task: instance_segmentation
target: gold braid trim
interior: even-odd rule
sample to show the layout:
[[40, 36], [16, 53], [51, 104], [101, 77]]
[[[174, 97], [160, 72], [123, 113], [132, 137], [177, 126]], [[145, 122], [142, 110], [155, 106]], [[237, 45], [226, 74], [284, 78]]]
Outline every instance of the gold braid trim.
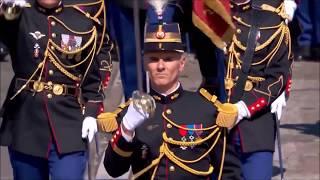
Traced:
[[[257, 65], [262, 63], [268, 60], [268, 62], [267, 64], [268, 66], [271, 60], [275, 55], [278, 51], [285, 37], [287, 37], [288, 41], [292, 42], [291, 41], [289, 33], [290, 33], [288, 28], [287, 25], [286, 26], [284, 22], [282, 22], [280, 27], [279, 28], [266, 42], [261, 45], [256, 47], [255, 51], [258, 51], [266, 47], [267, 46], [280, 34], [279, 39], [275, 47], [261, 60], [250, 65]], [[238, 65], [242, 65], [242, 61], [239, 56], [240, 55], [236, 50], [234, 46], [235, 45], [240, 49], [244, 51], [246, 50], [246, 47], [245, 46], [241, 44], [241, 42], [237, 40], [236, 36], [234, 36], [233, 39], [233, 41], [229, 49], [230, 52], [229, 58], [233, 59], [234, 56], [236, 60]], [[291, 54], [291, 45], [288, 45], [289, 50], [289, 54]], [[232, 57], [230, 55], [233, 54]]]
[[57, 18], [53, 16], [49, 16], [48, 18], [51, 18], [60, 23], [64, 28], [73, 33], [79, 35], [85, 35], [92, 34], [87, 43], [80, 48], [74, 51], [66, 51], [64, 50], [59, 46], [52, 41], [52, 39], [49, 39], [49, 43], [52, 43], [49, 45], [52, 45], [58, 50], [63, 53], [68, 54], [76, 54], [83, 51], [85, 49], [93, 42], [95, 38], [96, 32], [97, 31], [95, 26], [93, 26], [91, 30], [83, 32], [75, 31], [70, 28], [66, 25], [60, 20]]
[[[284, 30], [281, 28], [278, 28], [278, 30], [270, 36], [270, 37], [267, 41], [260, 45], [255, 48], [255, 51], [258, 51], [265, 48], [268, 45]], [[246, 50], [246, 47], [239, 41], [235, 35], [234, 35], [232, 40], [237, 46], [239, 48], [244, 51]], [[283, 21], [280, 26], [281, 27], [284, 23]]]
[[223, 137], [223, 148], [220, 167], [219, 173], [218, 180], [220, 180], [222, 176], [223, 166], [224, 168], [224, 163], [226, 148], [226, 141], [227, 133], [227, 129], [224, 129], [223, 132], [224, 132]]
[[281, 3], [279, 7], [276, 8], [270, 5], [266, 4], [262, 4], [261, 7], [262, 10], [276, 13], [278, 15], [284, 19], [289, 19], [289, 17], [285, 11], [284, 7], [284, 3]]
[[133, 175], [133, 179], [136, 179], [145, 173], [153, 167], [158, 165], [160, 162], [160, 161], [164, 155], [164, 148], [162, 144], [160, 147], [160, 153], [159, 157], [153, 160], [150, 165], [149, 165], [143, 169]]
[[193, 160], [186, 160], [182, 159], [175, 155], [174, 154], [172, 151], [171, 152], [168, 146], [169, 145], [165, 143], [164, 145], [165, 148], [171, 156], [175, 157], [178, 161], [185, 163], [195, 163], [199, 161], [209, 154], [213, 149], [216, 145], [220, 137], [221, 133], [221, 132], [220, 130], [214, 142], [208, 150], [198, 158], [197, 158]]
[[26, 82], [10, 99], [11, 100], [13, 100], [16, 96], [22, 92], [22, 90], [26, 88], [29, 83], [30, 83], [32, 79], [38, 71], [39, 69], [44, 67], [44, 64], [46, 60], [46, 56], [43, 61], [38, 64], [37, 68]]
[[[186, 171], [199, 176], [207, 176], [211, 174], [212, 174], [214, 168], [211, 164], [209, 168], [207, 171], [199, 171], [194, 169], [190, 167], [183, 163], [193, 163], [197, 162], [201, 160], [211, 152], [216, 145], [221, 135], [221, 131], [220, 130], [216, 138], [210, 148], [202, 155], [198, 158], [194, 160], [184, 160], [174, 155], [174, 153], [169, 149], [168, 144], [165, 140], [159, 149], [160, 154], [159, 154], [158, 158], [154, 159], [150, 165], [141, 170], [137, 173], [133, 175], [133, 179], [135, 179], [139, 177], [148, 171], [153, 167], [156, 167], [153, 171], [151, 179], [154, 179], [159, 163], [163, 156], [165, 156], [171, 161], [178, 166]], [[225, 155], [226, 139], [226, 129], [224, 129], [224, 142], [223, 147], [222, 160], [220, 165], [219, 180], [221, 179], [222, 172], [224, 159]], [[211, 134], [216, 134], [217, 130], [219, 130], [219, 128], [218, 128]]]
[[213, 137], [220, 129], [218, 126], [215, 130], [206, 137], [202, 139], [194, 141], [188, 142], [181, 141], [175, 140], [171, 138], [168, 138], [166, 133], [164, 131], [162, 135], [164, 142], [166, 142], [170, 144], [181, 146], [192, 146], [199, 145], [203, 143]]
[[207, 176], [211, 174], [212, 174], [213, 170], [214, 169], [212, 165], [210, 163], [210, 166], [208, 170], [209, 171], [199, 171], [192, 168], [182, 163], [169, 153], [168, 152], [167, 150], [164, 150], [164, 152], [167, 158], [177, 165], [181, 168], [185, 170], [186, 171], [199, 176]]
[[[97, 17], [99, 16], [102, 11], [103, 13], [103, 26], [101, 38], [98, 50], [97, 49], [97, 54], [99, 53], [103, 45], [104, 41], [104, 37], [107, 36], [108, 41], [108, 43], [110, 39], [108, 35], [109, 34], [106, 34], [106, 9], [105, 5], [104, 0], [102, 0], [102, 2], [99, 12], [94, 16]], [[110, 56], [108, 57], [110, 57], [110, 61], [111, 61], [111, 57], [110, 52], [111, 51], [113, 47], [112, 47], [111, 47], [109, 52], [108, 52]], [[113, 46], [113, 44], [111, 45]]]
[[82, 82], [80, 83], [80, 87], [81, 87], [85, 79], [90, 68], [95, 56], [94, 55], [96, 51], [97, 35], [98, 37], [97, 32], [95, 29], [95, 34], [94, 38], [95, 36], [93, 48], [94, 49], [93, 52], [93, 56], [92, 56], [90, 61], [85, 72], [83, 76]]
[[[104, 7], [104, 2], [103, 0], [99, 0], [99, 1], [88, 3], [82, 3], [70, 5], [65, 5], [65, 7], [70, 7], [75, 9], [86, 16], [88, 18], [92, 20], [101, 25], [101, 23], [99, 19], [97, 18], [101, 13]], [[79, 8], [79, 6], [89, 6], [98, 5], [96, 4], [101, 4], [101, 5], [97, 13], [93, 16], [92, 16], [87, 12], [86, 12]]]
[[48, 50], [53, 56], [54, 59], [55, 57], [55, 60], [59, 62], [63, 67], [68, 68], [74, 68], [82, 64], [88, 60], [91, 54], [91, 56], [94, 56], [93, 52], [94, 50], [94, 48], [91, 48], [91, 49], [87, 56], [82, 60], [80, 62], [73, 65], [67, 65], [61, 62], [59, 59], [52, 50], [51, 51], [49, 47]]
[[[233, 16], [234, 21], [235, 20], [242, 25], [247, 27], [251, 27], [251, 25], [241, 20], [243, 19], [240, 17]], [[259, 27], [260, 30], [266, 30], [279, 28], [281, 26], [282, 22], [280, 24], [273, 26]]]
[[69, 78], [75, 81], [79, 82], [81, 79], [78, 77], [69, 72], [58, 63], [52, 55], [52, 54], [48, 52], [47, 54], [48, 54], [50, 62], [52, 62], [52, 63], [58, 70]]

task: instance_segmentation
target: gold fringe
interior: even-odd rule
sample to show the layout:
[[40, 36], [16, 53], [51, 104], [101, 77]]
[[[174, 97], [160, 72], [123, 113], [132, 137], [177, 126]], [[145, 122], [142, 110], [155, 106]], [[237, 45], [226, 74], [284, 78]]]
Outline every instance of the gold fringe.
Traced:
[[208, 91], [202, 88], [200, 90], [201, 95], [202, 95], [208, 100], [213, 103], [217, 110], [219, 112], [216, 120], [216, 124], [221, 127], [224, 127], [228, 128], [232, 127], [235, 123], [237, 118], [238, 112], [237, 107], [233, 104], [227, 103], [223, 103], [223, 104], [219, 101], [218, 101], [216, 96], [215, 95], [211, 95]]
[[110, 112], [104, 112], [106, 113], [101, 113], [97, 118], [97, 123], [99, 131], [106, 132], [112, 132], [118, 129], [118, 125], [116, 117], [117, 117], [117, 114]]
[[112, 132], [118, 129], [118, 125], [119, 126], [116, 118], [117, 118], [119, 113], [122, 112], [123, 109], [130, 105], [130, 104], [132, 100], [131, 99], [124, 103], [119, 105], [117, 109], [112, 112], [105, 112], [98, 115], [97, 120], [98, 127], [99, 131], [106, 132]]
[[224, 103], [218, 110], [219, 112], [216, 120], [216, 124], [221, 127], [230, 128], [234, 125], [237, 119], [238, 112], [237, 107], [233, 104], [228, 103]]

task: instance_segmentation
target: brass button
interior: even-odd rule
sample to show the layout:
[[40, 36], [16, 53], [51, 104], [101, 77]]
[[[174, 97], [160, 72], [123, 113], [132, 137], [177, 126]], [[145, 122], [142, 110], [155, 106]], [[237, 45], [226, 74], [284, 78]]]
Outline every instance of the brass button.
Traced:
[[169, 169], [171, 172], [175, 171], [175, 167], [174, 166], [170, 166]]
[[55, 26], [56, 24], [56, 22], [55, 21], [51, 21], [51, 26]]
[[51, 36], [54, 38], [56, 38], [56, 34], [54, 33], [53, 32]]
[[55, 47], [53, 46], [49, 47], [52, 49], [50, 50], [55, 50]]
[[53, 82], [49, 81], [47, 82], [48, 86], [51, 86], [53, 84], [51, 83]]
[[171, 109], [167, 109], [166, 112], [168, 114], [172, 114], [172, 110]]
[[52, 98], [52, 94], [47, 94], [47, 96], [50, 100]]
[[167, 125], [167, 129], [168, 127], [169, 129], [173, 127], [172, 126], [169, 122]]
[[49, 70], [49, 75], [53, 75], [54, 73], [54, 71], [53, 70]]
[[241, 33], [241, 29], [237, 29], [236, 31], [239, 35]]

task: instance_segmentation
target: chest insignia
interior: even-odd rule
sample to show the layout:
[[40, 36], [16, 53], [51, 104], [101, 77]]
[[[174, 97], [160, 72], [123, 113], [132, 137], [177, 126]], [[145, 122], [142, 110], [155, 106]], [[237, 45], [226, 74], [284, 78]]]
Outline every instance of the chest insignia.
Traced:
[[81, 46], [82, 41], [82, 37], [78, 36], [71, 35], [65, 34], [61, 34], [61, 48], [66, 51], [70, 52], [78, 50]]
[[28, 33], [36, 40], [39, 40], [47, 35], [42, 34], [40, 31], [35, 31], [34, 33], [32, 32]]

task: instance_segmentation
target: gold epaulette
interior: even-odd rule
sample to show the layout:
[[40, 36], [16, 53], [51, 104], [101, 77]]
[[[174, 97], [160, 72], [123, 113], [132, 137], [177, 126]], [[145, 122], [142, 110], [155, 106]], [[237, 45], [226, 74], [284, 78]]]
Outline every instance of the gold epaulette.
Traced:
[[216, 120], [216, 124], [221, 127], [231, 128], [235, 123], [237, 118], [238, 112], [237, 108], [234, 104], [228, 103], [221, 103], [221, 102], [217, 100], [217, 96], [213, 95], [212, 95], [206, 90], [202, 88], [200, 90], [201, 95], [202, 95], [208, 100], [214, 104], [218, 111], [219, 112]]
[[118, 129], [118, 125], [117, 120], [118, 114], [126, 107], [131, 103], [131, 99], [125, 103], [122, 104], [118, 106], [118, 107], [115, 111], [111, 112], [105, 112], [98, 115], [97, 120], [98, 127], [99, 131], [104, 132], [112, 132]]

